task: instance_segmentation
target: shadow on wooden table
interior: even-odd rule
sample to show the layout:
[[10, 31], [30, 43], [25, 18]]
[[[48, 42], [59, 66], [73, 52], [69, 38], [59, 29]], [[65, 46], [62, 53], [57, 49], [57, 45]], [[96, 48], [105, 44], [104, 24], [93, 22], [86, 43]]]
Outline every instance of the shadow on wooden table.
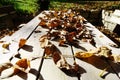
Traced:
[[[35, 75], [37, 78], [37, 76], [39, 72], [37, 70], [33, 69], [31, 69], [30, 72], [31, 73]], [[41, 74], [40, 73], [39, 78], [38, 80], [44, 80]]]
[[[17, 74], [18, 76], [24, 80], [29, 80], [27, 79], [28, 77], [27, 73], [21, 72]], [[30, 73], [37, 77], [38, 73], [39, 72], [35, 69], [31, 69], [29, 73]], [[39, 77], [39, 80], [44, 80], [41, 74]]]
[[[78, 64], [74, 61], [75, 62], [71, 65], [72, 64], [68, 63], [66, 59], [63, 55], [65, 53], [62, 53], [58, 47], [51, 43], [52, 44], [51, 47], [45, 49], [45, 54], [52, 53], [52, 58], [56, 66], [67, 75], [71, 77], [77, 77], [78, 79], [79, 80], [80, 80], [81, 74], [86, 73], [86, 70], [83, 68]], [[74, 56], [73, 59], [71, 60], [74, 60]], [[71, 48], [70, 50], [72, 51]], [[72, 57], [72, 54], [71, 55]]]
[[33, 46], [29, 45], [25, 45], [21, 48], [29, 52], [33, 52]]
[[104, 57], [97, 56], [93, 55], [93, 56], [86, 58], [79, 59], [82, 60], [92, 65], [97, 68], [102, 70], [106, 69], [106, 70], [108, 73], [102, 76], [105, 76], [102, 78], [105, 78], [109, 73], [113, 73], [117, 75], [119, 79], [120, 77], [119, 78], [118, 73], [120, 73], [120, 66], [119, 68], [120, 64], [120, 63], [116, 63]]
[[62, 68], [61, 71], [62, 71], [67, 75], [73, 77], [77, 77], [78, 79], [79, 80], [80, 80], [81, 74], [86, 73], [86, 70], [81, 67], [78, 65], [77, 68], [78, 66], [78, 71], [77, 72], [71, 69], [69, 70], [64, 69], [66, 68]]

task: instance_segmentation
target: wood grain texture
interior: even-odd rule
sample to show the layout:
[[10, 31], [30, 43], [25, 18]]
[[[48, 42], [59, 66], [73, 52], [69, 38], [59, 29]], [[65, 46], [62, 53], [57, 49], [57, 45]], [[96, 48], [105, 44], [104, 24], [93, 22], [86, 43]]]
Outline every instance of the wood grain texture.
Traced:
[[[26, 58], [30, 60], [31, 60], [31, 69], [29, 73], [28, 74], [22, 73], [17, 74], [5, 79], [1, 79], [4, 80], [16, 80], [14, 79], [21, 80], [36, 80], [36, 77], [38, 77], [38, 80], [119, 80], [119, 79], [116, 75], [112, 69], [111, 68], [111, 72], [105, 72], [105, 79], [101, 78], [99, 75], [99, 73], [104, 69], [100, 67], [97, 67], [93, 65], [82, 60], [78, 59], [73, 56], [74, 54], [75, 53], [79, 51], [88, 51], [92, 49], [95, 49], [95, 47], [88, 43], [83, 42], [79, 41], [79, 48], [77, 48], [73, 46], [71, 48], [71, 45], [66, 45], [69, 47], [60, 47], [57, 41], [51, 41], [52, 44], [54, 44], [65, 58], [67, 62], [72, 66], [75, 61], [80, 67], [80, 75], [78, 76], [74, 76], [66, 74], [66, 73], [58, 68], [51, 57], [47, 59], [44, 59], [43, 57], [44, 51], [45, 50], [40, 47], [40, 43], [39, 40], [41, 36], [47, 33], [47, 30], [39, 26], [38, 25], [40, 21], [38, 18], [40, 16], [44, 16], [40, 14], [39, 15], [29, 22], [23, 27], [12, 35], [13, 36], [8, 36], [0, 40], [3, 41], [9, 42], [11, 43], [9, 47], [9, 55], [7, 56], [8, 58], [6, 61], [12, 56], [19, 53], [21, 58]], [[105, 46], [113, 50], [111, 51], [116, 54], [119, 54], [120, 50], [120, 48], [111, 47], [109, 44], [109, 43], [114, 44], [116, 44], [108, 38], [93, 26], [92, 24], [88, 23], [86, 24], [85, 24], [90, 31], [91, 29], [92, 33], [90, 34], [94, 35], [94, 38], [96, 43], [96, 47]], [[18, 45], [21, 38], [27, 39], [27, 41], [25, 45], [21, 48], [19, 49]], [[113, 65], [112, 63], [113, 69], [114, 67], [117, 72], [119, 75], [119, 64], [117, 65]], [[15, 57], [10, 61], [14, 64], [18, 58], [15, 58]], [[102, 63], [98, 62], [96, 62], [96, 64], [103, 65]], [[39, 72], [39, 68], [41, 65], [40, 71], [41, 72]], [[0, 42], [0, 44], [2, 48], [2, 44]], [[69, 57], [65, 57], [67, 56], [71, 56]], [[0, 56], [2, 54], [1, 52]], [[34, 60], [32, 59], [33, 57], [34, 59]], [[66, 56], [64, 56], [65, 54]], [[39, 77], [38, 74], [39, 73]], [[2, 64], [2, 61], [1, 62]]]

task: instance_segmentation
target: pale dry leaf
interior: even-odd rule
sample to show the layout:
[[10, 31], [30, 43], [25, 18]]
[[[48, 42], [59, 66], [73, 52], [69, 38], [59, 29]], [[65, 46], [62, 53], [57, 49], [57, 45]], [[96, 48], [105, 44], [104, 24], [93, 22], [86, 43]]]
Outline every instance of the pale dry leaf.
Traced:
[[2, 79], [7, 78], [13, 75], [14, 74], [14, 70], [12, 66], [11, 68], [6, 69], [2, 71], [1, 76], [0, 76]]
[[102, 72], [98, 74], [100, 75], [98, 76], [103, 77], [104, 72], [106, 71], [108, 67], [107, 67], [101, 71]]
[[13, 66], [14, 65], [9, 62], [7, 62], [5, 63], [0, 64], [0, 73], [4, 70]]
[[99, 48], [99, 50], [98, 55], [106, 57], [106, 58], [111, 56], [112, 54], [110, 49], [105, 46], [103, 46]]
[[111, 50], [107, 47], [106, 46], [102, 46], [102, 47], [97, 48], [94, 50], [83, 52], [76, 52], [74, 56], [78, 58], [83, 59], [88, 58], [94, 55], [94, 56], [99, 57], [103, 57], [101, 56], [105, 57], [105, 58], [115, 62], [115, 63], [120, 62], [120, 55], [118, 54], [113, 54]]
[[81, 59], [84, 58], [88, 58], [94, 55], [94, 53], [84, 52], [77, 52], [77, 54], [76, 52], [74, 56]]
[[48, 46], [49, 41], [48, 40], [46, 35], [43, 36], [39, 38], [41, 39], [39, 39], [41, 48], [46, 48], [44, 47]]
[[118, 55], [112, 55], [115, 62], [120, 62], [120, 54]]
[[111, 57], [112, 55], [111, 50], [108, 48], [104, 46], [97, 48], [96, 49], [84, 52], [77, 52], [75, 55], [75, 57], [82, 58], [87, 58], [93, 56], [91, 55], [99, 56], [103, 56], [107, 58]]
[[6, 49], [9, 47], [10, 43], [5, 43], [1, 46]]
[[9, 77], [20, 72], [21, 71], [27, 73], [30, 71], [30, 61], [27, 59], [21, 59], [17, 61], [15, 65], [14, 65], [10, 63], [6, 63], [0, 66], [1, 74], [1, 76], [0, 76], [2, 79], [5, 78]]

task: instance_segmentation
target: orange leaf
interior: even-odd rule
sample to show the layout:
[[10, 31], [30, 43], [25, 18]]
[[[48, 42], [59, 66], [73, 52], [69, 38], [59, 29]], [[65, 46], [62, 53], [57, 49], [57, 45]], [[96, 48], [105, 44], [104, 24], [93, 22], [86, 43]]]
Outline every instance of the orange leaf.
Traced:
[[19, 46], [19, 48], [23, 47], [25, 44], [27, 40], [25, 39], [20, 39]]
[[21, 59], [16, 62], [16, 66], [17, 66], [19, 67], [15, 67], [14, 72], [14, 73], [18, 73], [20, 71], [26, 72], [24, 71], [28, 68], [30, 68], [30, 61], [26, 59]]

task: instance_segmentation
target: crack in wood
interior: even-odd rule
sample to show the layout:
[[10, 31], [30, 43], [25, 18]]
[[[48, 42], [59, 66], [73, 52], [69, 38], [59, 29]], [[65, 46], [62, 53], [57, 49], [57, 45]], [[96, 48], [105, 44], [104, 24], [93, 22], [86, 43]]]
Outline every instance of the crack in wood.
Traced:
[[42, 67], [44, 60], [45, 53], [44, 51], [42, 58], [40, 62], [40, 67], [39, 65], [38, 73], [35, 80], [38, 80], [39, 78]]
[[[19, 52], [17, 54], [12, 56], [9, 60], [10, 61], [15, 57], [20, 58], [18, 59], [22, 58], [20, 56], [19, 50], [23, 47], [19, 47], [17, 51]], [[26, 39], [27, 40], [28, 40], [35, 30], [36, 30], [38, 26], [38, 24], [28, 36]]]

